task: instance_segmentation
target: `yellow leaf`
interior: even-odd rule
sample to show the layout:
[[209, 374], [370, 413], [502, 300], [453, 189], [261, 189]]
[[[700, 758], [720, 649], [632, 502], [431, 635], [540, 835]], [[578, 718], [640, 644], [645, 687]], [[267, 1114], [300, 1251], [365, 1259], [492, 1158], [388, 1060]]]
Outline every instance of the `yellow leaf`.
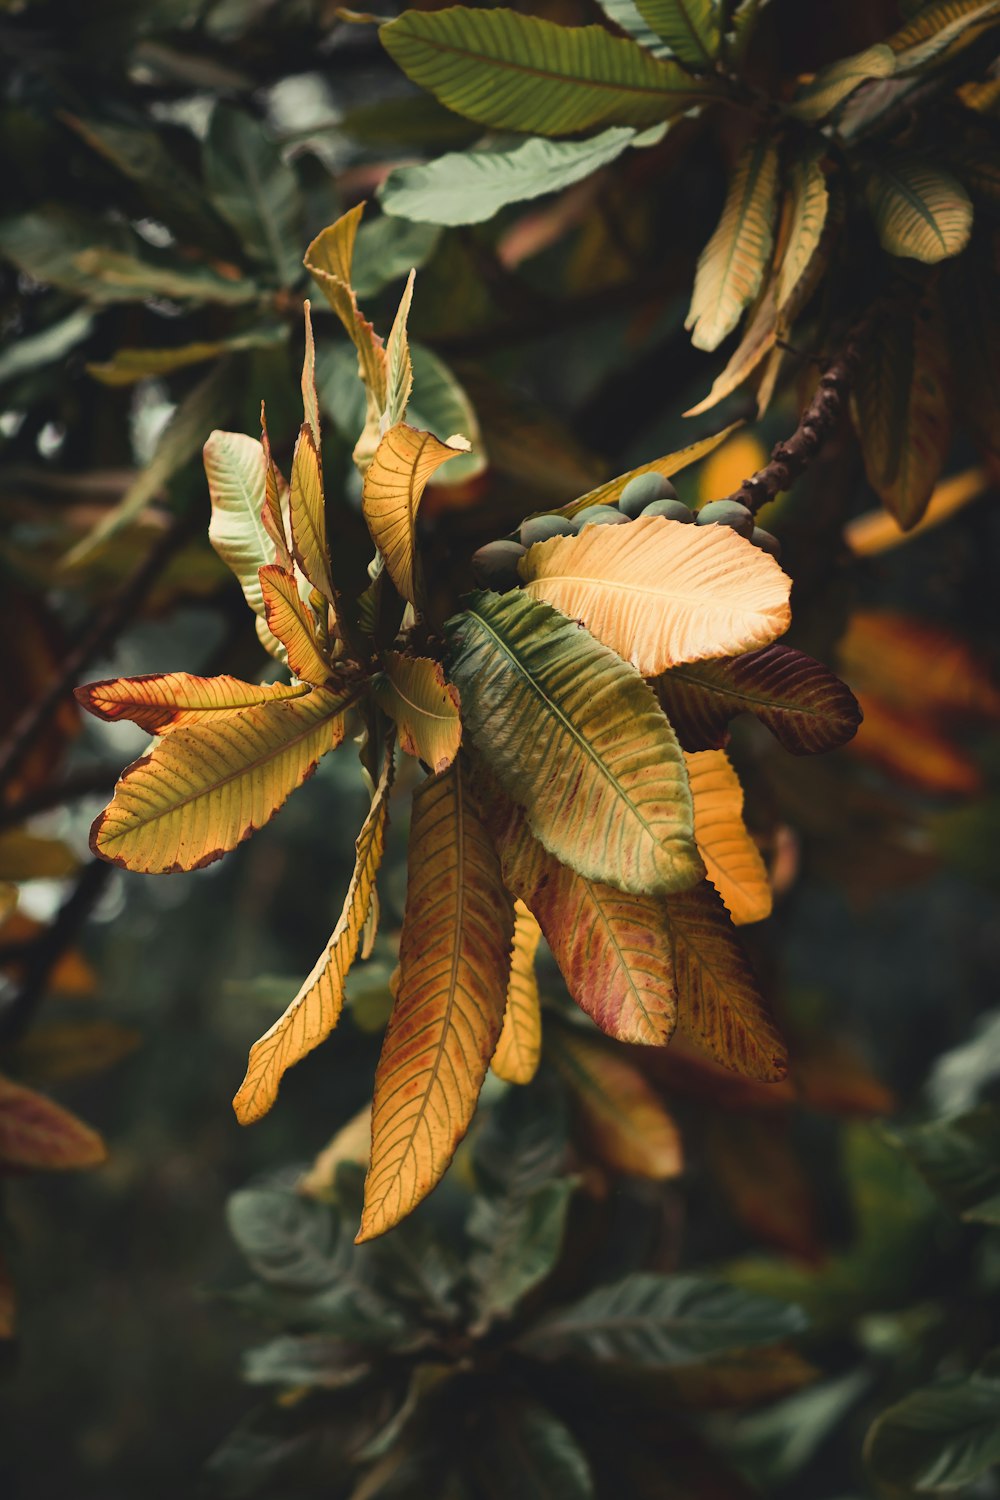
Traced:
[[666, 479], [700, 460], [724, 443], [743, 424], [736, 422], [718, 432], [665, 456], [626, 472], [606, 482], [559, 509], [556, 513], [571, 518], [584, 509], [597, 504], [616, 504], [622, 492], [631, 479], [648, 472], [656, 472]]
[[878, 697], [894, 708], [927, 716], [996, 722], [1000, 715], [1000, 689], [986, 656], [980, 655], [966, 639], [950, 630], [913, 616], [890, 610], [856, 610], [838, 649], [839, 664], [846, 677], [861, 691]]
[[816, 76], [801, 88], [788, 111], [799, 119], [810, 123], [823, 119], [839, 106], [851, 93], [869, 80], [889, 77], [895, 72], [896, 60], [892, 48], [881, 42], [861, 52], [838, 60], [822, 68]]
[[7, 1169], [28, 1170], [62, 1170], [96, 1166], [106, 1159], [106, 1148], [100, 1136], [71, 1113], [45, 1096], [0, 1076], [0, 1173]]
[[214, 861], [269, 821], [294, 789], [311, 774], [323, 754], [339, 745], [344, 733], [344, 713], [361, 691], [355, 684], [335, 690], [317, 688], [300, 697], [259, 704], [174, 729], [123, 773], [109, 807], [97, 818], [91, 832], [91, 851], [111, 862], [141, 873], [162, 873], [200, 868]]
[[184, 673], [167, 673], [98, 681], [77, 687], [74, 694], [84, 708], [96, 716], [111, 722], [129, 720], [156, 736], [181, 725], [195, 723], [242, 708], [300, 698], [309, 690], [306, 686], [278, 683], [262, 685], [247, 683], [231, 676], [199, 677]]
[[771, 253], [778, 178], [778, 151], [773, 141], [765, 135], [748, 144], [736, 164], [719, 224], [699, 258], [692, 300], [685, 326], [692, 330], [692, 342], [698, 349], [713, 351], [735, 327], [745, 306], [756, 296]]
[[969, 468], [936, 484], [922, 519], [905, 532], [893, 516], [881, 509], [867, 512], [847, 523], [843, 533], [846, 544], [856, 556], [871, 556], [894, 548], [920, 534], [939, 525], [984, 493], [990, 482], [984, 468]]
[[319, 455], [309, 427], [303, 424], [295, 447], [292, 465], [289, 510], [292, 554], [307, 580], [330, 601], [335, 598], [330, 578], [326, 531], [325, 504]]
[[682, 414], [686, 417], [693, 417], [709, 410], [735, 391], [753, 372], [774, 348], [778, 337], [777, 307], [773, 280], [765, 288], [749, 321], [743, 337], [724, 369], [716, 378], [707, 396]]
[[772, 895], [764, 863], [743, 822], [743, 788], [724, 750], [708, 750], [695, 753], [685, 752], [694, 807], [695, 838], [708, 875], [737, 925], [759, 922], [769, 915], [772, 907]]
[[461, 740], [458, 690], [447, 681], [440, 665], [429, 658], [409, 657], [396, 652], [387, 652], [384, 657], [385, 675], [375, 688], [376, 698], [382, 707], [396, 723], [404, 752], [420, 759], [434, 772], [444, 771], [456, 757]]
[[41, 837], [28, 833], [23, 827], [0, 831], [0, 881], [22, 881], [34, 879], [60, 879], [70, 875], [78, 868], [79, 860], [61, 840]]
[[779, 1081], [787, 1074], [787, 1053], [762, 1000], [756, 982], [724, 905], [707, 881], [691, 890], [667, 897], [664, 904], [671, 936], [678, 996], [678, 1030], [707, 1051], [725, 1067], [743, 1076], [768, 1081]]
[[790, 196], [791, 208], [787, 240], [781, 260], [776, 292], [778, 311], [784, 311], [793, 300], [820, 246], [829, 207], [829, 194], [822, 165], [823, 149], [819, 146], [812, 146], [797, 156], [790, 169]]
[[305, 345], [301, 384], [303, 402], [304, 422], [310, 432], [317, 453], [321, 452], [321, 434], [319, 412], [315, 378], [315, 348], [311, 315], [311, 304], [307, 298], [303, 305], [305, 325]]
[[260, 580], [268, 628], [286, 647], [289, 670], [301, 681], [315, 685], [323, 685], [331, 676], [331, 668], [321, 652], [313, 617], [301, 599], [295, 577], [276, 563], [260, 568]]
[[359, 1242], [386, 1232], [417, 1205], [440, 1180], [469, 1125], [502, 1025], [510, 966], [514, 911], [502, 884], [498, 860], [469, 790], [467, 769], [457, 759], [447, 771], [424, 782], [415, 795], [409, 845], [409, 884], [401, 938], [399, 988], [376, 1073], [373, 1112], [372, 1149]]
[[736, 654], [770, 643], [790, 625], [790, 580], [772, 558], [727, 527], [686, 524], [651, 515], [617, 527], [586, 526], [578, 535], [552, 538], [534, 545], [518, 564], [530, 598], [543, 600], [584, 624], [591, 634], [648, 677], [681, 663]]
[[385, 424], [387, 428], [397, 425], [403, 420], [413, 384], [413, 371], [407, 335], [407, 323], [413, 291], [415, 272], [411, 269], [390, 333], [386, 351], [387, 371], [387, 390], [385, 412]]
[[348, 1163], [367, 1168], [370, 1159], [371, 1143], [371, 1105], [367, 1103], [342, 1126], [323, 1150], [318, 1154], [309, 1170], [297, 1181], [297, 1191], [322, 1200], [335, 1189], [337, 1171], [342, 1164]]
[[324, 1040], [338, 1023], [343, 1006], [346, 979], [360, 945], [384, 848], [393, 765], [391, 745], [367, 816], [357, 839], [355, 867], [339, 920], [323, 953], [284, 1013], [251, 1048], [246, 1075], [232, 1103], [239, 1122], [245, 1126], [263, 1117], [274, 1104], [283, 1074]]
[[34, 1082], [48, 1082], [83, 1076], [103, 1071], [134, 1051], [141, 1043], [141, 1033], [108, 1020], [96, 1019], [82, 1022], [59, 1022], [37, 1025], [17, 1044], [16, 1053], [19, 1070]]
[[866, 183], [866, 198], [882, 246], [889, 254], [933, 264], [960, 253], [968, 244], [973, 222], [973, 206], [966, 190], [958, 179], [932, 162], [918, 157], [904, 157], [879, 161], [870, 171]]
[[274, 544], [274, 562], [289, 571], [293, 571], [294, 565], [289, 548], [285, 518], [288, 506], [289, 486], [274, 461], [268, 435], [264, 402], [261, 402], [261, 443], [265, 460], [265, 503], [261, 513], [261, 520], [265, 530]]
[[419, 582], [416, 543], [416, 517], [425, 487], [438, 468], [459, 453], [468, 451], [468, 441], [455, 437], [445, 444], [431, 434], [400, 423], [388, 430], [380, 442], [364, 477], [362, 508], [373, 541], [384, 557], [386, 567], [395, 586], [404, 599], [416, 605]]
[[655, 1180], [665, 1180], [679, 1175], [683, 1169], [683, 1154], [678, 1128], [655, 1093], [635, 1067], [597, 1038], [592, 1039], [563, 1027], [556, 1030], [552, 1046], [554, 1062], [571, 1089], [582, 1129], [594, 1154], [611, 1169]]
[[491, 1063], [494, 1074], [510, 1083], [524, 1085], [533, 1080], [539, 1064], [541, 1049], [541, 1014], [538, 984], [535, 968], [535, 957], [541, 936], [540, 926], [522, 900], [515, 901], [515, 920], [510, 973], [502, 1030]]

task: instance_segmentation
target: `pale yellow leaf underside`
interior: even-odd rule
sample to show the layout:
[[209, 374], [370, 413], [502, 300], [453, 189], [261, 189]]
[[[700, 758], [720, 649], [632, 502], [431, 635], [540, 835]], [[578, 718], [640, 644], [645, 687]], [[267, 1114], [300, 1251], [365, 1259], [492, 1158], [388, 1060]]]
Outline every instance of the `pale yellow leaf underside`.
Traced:
[[416, 541], [416, 517], [425, 487], [438, 468], [459, 453], [468, 451], [468, 441], [457, 437], [444, 444], [432, 434], [398, 422], [380, 441], [364, 478], [362, 508], [373, 542], [384, 556], [386, 568], [400, 595], [416, 606], [419, 580]]
[[772, 894], [763, 860], [743, 821], [743, 790], [735, 771], [723, 750], [708, 750], [695, 753], [685, 752], [694, 809], [695, 839], [709, 877], [738, 926], [759, 921], [769, 916], [772, 906]]
[[332, 671], [320, 649], [314, 620], [307, 606], [302, 602], [295, 576], [276, 564], [272, 564], [260, 569], [260, 580], [268, 628], [285, 645], [289, 669], [301, 681], [317, 685], [325, 684]]
[[747, 144], [734, 170], [719, 224], [699, 258], [692, 300], [685, 326], [692, 330], [692, 343], [698, 348], [711, 352], [735, 327], [744, 308], [756, 296], [772, 249], [773, 223], [778, 175], [778, 152], [773, 140], [763, 137]]
[[405, 656], [396, 652], [387, 652], [384, 659], [385, 676], [376, 687], [376, 697], [382, 707], [397, 724], [402, 751], [421, 760], [434, 772], [444, 771], [455, 759], [461, 740], [458, 690], [446, 680], [441, 666], [433, 659]]
[[212, 715], [223, 715], [236, 709], [303, 696], [308, 690], [304, 685], [247, 683], [228, 675], [205, 677], [177, 672], [98, 681], [81, 686], [74, 692], [77, 699], [90, 713], [109, 721], [130, 720], [151, 734], [162, 734], [183, 724], [199, 722]]

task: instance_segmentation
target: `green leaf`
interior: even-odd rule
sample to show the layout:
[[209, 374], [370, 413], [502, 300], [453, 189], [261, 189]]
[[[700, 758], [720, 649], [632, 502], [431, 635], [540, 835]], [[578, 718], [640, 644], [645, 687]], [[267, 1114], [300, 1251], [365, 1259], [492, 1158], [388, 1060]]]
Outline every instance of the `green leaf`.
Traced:
[[874, 1476], [883, 1482], [921, 1493], [957, 1489], [971, 1483], [1000, 1461], [1000, 1380], [978, 1375], [967, 1379], [953, 1378], [917, 1390], [883, 1413], [869, 1431], [865, 1445], [865, 1459]]
[[262, 126], [244, 112], [220, 105], [214, 111], [204, 148], [203, 165], [209, 197], [220, 214], [233, 228], [250, 258], [272, 269], [280, 286], [293, 286], [300, 280], [303, 207], [296, 176]]
[[778, 152], [771, 138], [764, 136], [750, 143], [739, 158], [731, 180], [719, 224], [699, 258], [692, 300], [684, 326], [692, 330], [692, 344], [711, 352], [734, 329], [745, 306], [756, 296], [771, 253], [778, 181]]
[[386, 213], [441, 226], [485, 222], [505, 206], [561, 190], [617, 158], [636, 138], [635, 130], [615, 126], [585, 141], [552, 142], [541, 137], [532, 138], [507, 151], [484, 150], [447, 154], [426, 165], [400, 168], [393, 172], [378, 191]]
[[720, 37], [718, 6], [715, 0], [636, 0], [637, 7], [642, 16], [681, 62], [694, 69], [704, 71], [712, 68], [719, 49]]
[[455, 6], [431, 14], [413, 10], [380, 27], [380, 38], [390, 54], [407, 75], [454, 111], [492, 127], [557, 136], [603, 125], [646, 126], [674, 116], [719, 94], [715, 85], [694, 82], [674, 63], [657, 60], [627, 39], [615, 38], [600, 26], [569, 28], [503, 8], [476, 10]]
[[985, 1105], [965, 1115], [911, 1127], [896, 1127], [887, 1133], [889, 1139], [899, 1144], [932, 1188], [965, 1220], [1000, 1225], [1000, 1107]]
[[355, 243], [356, 268], [353, 276], [354, 290], [359, 297], [373, 296], [394, 281], [404, 278], [411, 269], [419, 269], [432, 257], [440, 239], [439, 220], [430, 225], [407, 222], [412, 216], [393, 217], [394, 210], [385, 205], [386, 187], [399, 173], [393, 173], [381, 187], [378, 194], [387, 210], [381, 217], [361, 225]]
[[857, 88], [867, 81], [892, 76], [896, 67], [896, 58], [891, 48], [883, 43], [875, 45], [857, 54], [839, 60], [821, 69], [812, 81], [800, 89], [788, 112], [807, 123], [825, 119]]
[[569, 1429], [546, 1407], [524, 1399], [505, 1399], [493, 1405], [477, 1436], [473, 1458], [474, 1467], [482, 1476], [483, 1487], [477, 1493], [531, 1500], [592, 1500], [595, 1490], [587, 1460]]
[[608, 18], [647, 51], [660, 58], [670, 58], [672, 54], [670, 49], [647, 23], [634, 0], [596, 0], [601, 9]]
[[866, 184], [866, 197], [882, 246], [888, 253], [929, 263], [935, 263], [960, 253], [968, 243], [973, 221], [972, 204], [963, 186], [948, 172], [918, 157], [904, 156], [888, 163], [884, 158], [871, 168]]
[[335, 1218], [330, 1209], [296, 1193], [276, 1188], [243, 1189], [231, 1195], [226, 1205], [226, 1217], [230, 1233], [255, 1274], [271, 1284], [299, 1290], [313, 1290], [330, 1285], [344, 1269], [342, 1254], [338, 1254]]
[[600, 1287], [577, 1303], [549, 1314], [519, 1340], [519, 1346], [533, 1356], [549, 1359], [575, 1356], [647, 1369], [672, 1368], [701, 1363], [727, 1351], [771, 1344], [798, 1333], [807, 1326], [800, 1308], [705, 1277], [690, 1275], [664, 1276], [637, 1272], [613, 1284]]
[[552, 854], [586, 877], [642, 894], [685, 888], [697, 879], [701, 865], [693, 841], [691, 801], [679, 745], [641, 677], [618, 656], [556, 610], [515, 591], [504, 596], [473, 593], [466, 611], [446, 624], [451, 656], [451, 675], [461, 694], [463, 727], [505, 791], [525, 809], [533, 833]]
[[410, 421], [417, 427], [429, 431], [442, 441], [453, 435], [464, 437], [470, 444], [471, 452], [459, 454], [436, 472], [434, 483], [439, 487], [463, 483], [484, 471], [487, 463], [478, 417], [470, 399], [449, 367], [430, 348], [414, 342], [410, 346], [413, 375], [413, 390], [409, 406]]
[[369, 1373], [369, 1367], [340, 1337], [312, 1334], [297, 1336], [287, 1335], [276, 1338], [266, 1345], [247, 1352], [243, 1361], [243, 1377], [250, 1385], [274, 1385], [296, 1388], [339, 1389], [357, 1382]]
[[0, 383], [52, 364], [62, 359], [75, 347], [89, 337], [94, 327], [94, 315], [80, 307], [64, 318], [34, 333], [12, 341], [0, 355]]

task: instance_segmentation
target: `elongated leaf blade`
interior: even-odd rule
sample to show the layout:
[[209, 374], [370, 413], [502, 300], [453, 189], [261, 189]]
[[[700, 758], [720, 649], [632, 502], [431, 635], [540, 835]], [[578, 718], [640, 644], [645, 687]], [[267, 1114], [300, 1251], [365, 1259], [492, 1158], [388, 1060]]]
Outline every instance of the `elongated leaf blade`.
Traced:
[[388, 430], [380, 442], [365, 475], [362, 502], [363, 512], [373, 541], [384, 557], [387, 570], [399, 593], [412, 604], [418, 604], [419, 573], [416, 540], [417, 513], [426, 485], [440, 466], [467, 448], [464, 440], [453, 439], [451, 443], [442, 442], [430, 433], [400, 423]]
[[821, 69], [813, 80], [800, 89], [788, 111], [798, 118], [811, 123], [826, 118], [858, 87], [870, 80], [890, 77], [896, 70], [896, 57], [891, 47], [881, 42], [853, 56], [838, 60]]
[[816, 148], [797, 155], [789, 171], [789, 189], [791, 197], [791, 215], [787, 241], [778, 276], [776, 300], [779, 311], [784, 310], [790, 303], [820, 245], [829, 207], [829, 196], [822, 164], [822, 151]]
[[525, 808], [531, 829], [550, 852], [585, 876], [642, 894], [682, 888], [697, 879], [700, 865], [692, 839], [691, 806], [681, 752], [670, 727], [642, 679], [615, 654], [550, 607], [514, 592], [506, 595], [472, 594], [467, 610], [447, 623], [452, 678], [460, 689], [464, 729], [505, 791]]
[[913, 1492], [955, 1491], [972, 1483], [1000, 1461], [1000, 1380], [977, 1376], [967, 1379], [953, 1376], [933, 1385], [920, 1388], [883, 1412], [868, 1432], [864, 1454], [870, 1471], [882, 1482]]
[[530, 1082], [537, 1071], [541, 1054], [541, 1014], [538, 982], [535, 967], [535, 957], [542, 933], [540, 926], [524, 902], [518, 899], [515, 903], [515, 924], [512, 944], [511, 965], [503, 1024], [490, 1067], [497, 1076], [510, 1083], [523, 1085]]
[[736, 926], [764, 920], [771, 912], [772, 895], [764, 863], [743, 822], [743, 789], [731, 764], [722, 750], [708, 750], [686, 756], [694, 809], [695, 838], [709, 878], [723, 900]]
[[385, 422], [387, 426], [394, 426], [403, 420], [413, 385], [413, 371], [407, 332], [407, 324], [414, 286], [415, 272], [411, 270], [391, 329], [386, 351], [387, 371], [387, 388]]
[[686, 751], [723, 748], [728, 739], [728, 722], [739, 713], [752, 712], [792, 755], [814, 754], [838, 748], [853, 737], [861, 720], [861, 711], [850, 689], [826, 667], [800, 652], [777, 644], [735, 658], [684, 665], [662, 675], [653, 686]]
[[581, 1125], [591, 1150], [610, 1169], [659, 1181], [679, 1176], [683, 1169], [683, 1154], [679, 1130], [657, 1095], [635, 1067], [601, 1040], [563, 1028], [559, 1028], [551, 1044], [552, 1056], [571, 1091]]
[[396, 723], [403, 752], [421, 759], [434, 773], [443, 771], [455, 760], [461, 741], [458, 692], [446, 679], [440, 664], [428, 658], [406, 656], [396, 652], [387, 652], [384, 657], [385, 675], [376, 687], [376, 697], [383, 708]]
[[763, 135], [745, 147], [734, 170], [718, 226], [699, 258], [692, 300], [685, 324], [692, 332], [692, 343], [698, 348], [711, 352], [735, 327], [743, 310], [757, 293], [771, 253], [778, 180], [778, 154], [773, 140]]
[[446, 772], [425, 782], [415, 795], [410, 837], [409, 885], [401, 939], [399, 988], [376, 1073], [371, 1152], [359, 1242], [383, 1234], [414, 1208], [440, 1180], [468, 1126], [501, 1030], [510, 967], [513, 909], [501, 881], [499, 863], [472, 797], [465, 768], [457, 759]]
[[331, 676], [331, 667], [320, 650], [314, 619], [301, 598], [294, 574], [277, 564], [270, 564], [260, 569], [260, 581], [268, 629], [281, 641], [286, 650], [288, 665], [292, 673], [303, 682], [319, 686], [325, 684]]
[[898, 71], [903, 72], [919, 71], [954, 43], [969, 43], [1000, 16], [1000, 0], [933, 0], [928, 4], [923, 5], [907, 23], [889, 38], [889, 44], [898, 57]]
[[743, 337], [724, 368], [716, 378], [707, 396], [683, 414], [687, 417], [694, 417], [712, 409], [744, 383], [775, 348], [779, 334], [775, 284], [772, 279], [762, 292], [748, 321]]
[[677, 64], [652, 57], [628, 39], [612, 37], [602, 26], [567, 27], [502, 8], [475, 10], [456, 6], [433, 13], [410, 11], [380, 28], [382, 44], [407, 75], [449, 108], [494, 128], [556, 136], [607, 125], [644, 127], [671, 117], [717, 94], [713, 84], [692, 80]]
[[705, 72], [713, 67], [720, 45], [719, 6], [712, 0], [636, 0], [637, 9], [645, 20], [670, 48], [671, 53], [690, 68]]
[[883, 248], [892, 255], [934, 263], [959, 254], [967, 245], [972, 230], [973, 208], [965, 188], [950, 173], [919, 157], [909, 156], [889, 161], [882, 159], [872, 168], [866, 186], [866, 198]]
[[650, 515], [625, 526], [589, 526], [576, 536], [556, 537], [532, 546], [518, 565], [528, 597], [545, 601], [570, 617], [580, 619], [592, 635], [647, 677], [683, 662], [723, 656], [768, 644], [790, 626], [790, 580], [773, 559], [728, 527], [690, 525]]
[[304, 354], [301, 381], [304, 421], [309, 430], [317, 453], [321, 454], [321, 433], [315, 371], [316, 362], [315, 345], [311, 313], [311, 302], [307, 299], [303, 302], [304, 322]]
[[267, 496], [266, 461], [262, 443], [246, 435], [217, 429], [210, 434], [203, 451], [204, 464], [212, 505], [209, 539], [216, 552], [237, 578], [249, 606], [260, 621], [258, 634], [269, 653], [282, 662], [285, 658], [284, 648], [265, 626], [263, 597], [259, 579], [259, 568], [274, 561], [274, 545], [262, 519]]
[[891, 1138], [900, 1145], [928, 1183], [962, 1219], [1000, 1225], [1000, 1112], [995, 1105], [985, 1105], [966, 1114], [913, 1126], [892, 1129]]
[[693, 889], [667, 898], [666, 906], [674, 958], [678, 1000], [678, 1030], [704, 1048], [725, 1067], [744, 1076], [765, 1081], [779, 1081], [787, 1072], [787, 1052], [765, 1007], [752, 972], [721, 899], [706, 881]]
[[105, 1160], [107, 1152], [101, 1137], [70, 1112], [40, 1093], [0, 1076], [0, 1175], [9, 1170], [64, 1170], [97, 1166]]
[[181, 724], [199, 722], [207, 717], [257, 705], [302, 697], [309, 690], [305, 685], [268, 684], [264, 685], [245, 683], [231, 676], [199, 677], [184, 673], [168, 673], [98, 681], [80, 686], [75, 691], [76, 700], [89, 712], [110, 722], [129, 720], [156, 736]]
[[284, 1013], [251, 1048], [245, 1077], [232, 1103], [240, 1124], [249, 1124], [263, 1117], [275, 1103], [282, 1075], [323, 1041], [335, 1027], [342, 1013], [347, 975], [358, 953], [375, 888], [375, 881], [384, 850], [394, 757], [390, 746], [369, 812], [356, 841], [355, 866], [339, 920], [323, 953]]
[[123, 773], [112, 801], [92, 826], [91, 849], [102, 858], [143, 874], [198, 869], [216, 860], [270, 820], [293, 790], [311, 774], [322, 755], [339, 744], [344, 732], [343, 714], [359, 690], [354, 687], [337, 691], [318, 688], [301, 697], [259, 704], [199, 723], [177, 727]]
[[296, 176], [260, 123], [244, 112], [227, 106], [217, 106], [212, 116], [203, 156], [206, 185], [213, 205], [235, 231], [249, 257], [271, 268], [280, 286], [293, 286], [300, 276], [299, 252], [303, 207]]
[[332, 603], [335, 597], [330, 577], [330, 565], [326, 531], [325, 505], [320, 457], [309, 424], [302, 424], [293, 457], [289, 498], [289, 512], [291, 551], [305, 578]]

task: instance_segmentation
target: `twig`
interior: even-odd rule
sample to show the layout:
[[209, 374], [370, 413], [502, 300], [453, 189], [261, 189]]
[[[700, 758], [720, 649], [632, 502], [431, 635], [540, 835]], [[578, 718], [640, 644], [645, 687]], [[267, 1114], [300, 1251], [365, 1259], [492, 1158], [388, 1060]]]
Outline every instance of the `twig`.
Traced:
[[744, 505], [755, 514], [781, 492], [788, 490], [814, 460], [841, 418], [846, 398], [855, 379], [871, 324], [871, 314], [867, 314], [853, 329], [842, 352], [827, 368], [820, 378], [816, 392], [802, 414], [797, 428], [789, 438], [774, 446], [768, 464], [747, 479], [727, 498]]

